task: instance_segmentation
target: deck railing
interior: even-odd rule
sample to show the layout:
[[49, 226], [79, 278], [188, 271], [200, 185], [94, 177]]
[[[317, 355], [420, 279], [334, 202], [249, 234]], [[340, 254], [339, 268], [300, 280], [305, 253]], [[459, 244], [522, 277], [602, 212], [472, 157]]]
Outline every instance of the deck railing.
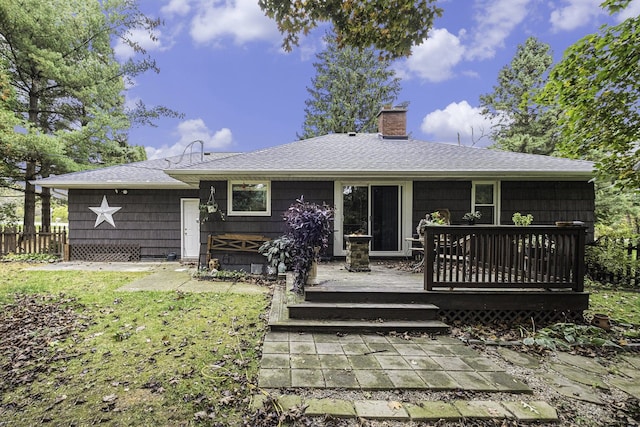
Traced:
[[569, 289], [579, 293], [583, 291], [585, 270], [584, 253], [586, 230], [583, 226], [567, 227], [545, 226], [477, 226], [428, 226], [425, 231], [425, 289], [430, 290], [441, 287], [448, 288], [476, 288], [521, 289], [525, 288], [558, 289]]
[[25, 233], [23, 227], [19, 226], [17, 227], [5, 227], [0, 230], [0, 255], [6, 255], [10, 253], [22, 254], [31, 253], [45, 253], [55, 255], [62, 257], [64, 253], [64, 249], [67, 242], [67, 231], [66, 227], [60, 226], [51, 227], [49, 231], [43, 231], [42, 227], [37, 227], [35, 233]]

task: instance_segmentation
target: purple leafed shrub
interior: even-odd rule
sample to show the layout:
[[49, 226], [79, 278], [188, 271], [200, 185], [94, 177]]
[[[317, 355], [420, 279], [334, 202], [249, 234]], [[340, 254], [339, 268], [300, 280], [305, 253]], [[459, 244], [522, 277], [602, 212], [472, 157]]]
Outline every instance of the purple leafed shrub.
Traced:
[[302, 293], [314, 260], [319, 256], [319, 252], [325, 250], [328, 246], [330, 237], [333, 231], [333, 223], [334, 209], [326, 204], [319, 205], [315, 203], [305, 202], [302, 195], [299, 200], [292, 204], [283, 215], [287, 229], [286, 234], [293, 242], [293, 269], [294, 273], [293, 292]]

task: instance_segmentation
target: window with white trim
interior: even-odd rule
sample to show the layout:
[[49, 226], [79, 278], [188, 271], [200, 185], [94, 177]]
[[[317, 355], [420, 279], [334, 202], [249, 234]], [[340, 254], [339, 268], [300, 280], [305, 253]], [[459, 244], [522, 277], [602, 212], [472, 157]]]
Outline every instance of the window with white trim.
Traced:
[[499, 188], [498, 183], [494, 181], [486, 182], [473, 182], [472, 193], [472, 211], [479, 211], [482, 215], [480, 219], [476, 222], [482, 224], [499, 224], [499, 208], [498, 204], [499, 196]]
[[271, 213], [271, 206], [270, 181], [230, 181], [228, 188], [228, 198], [229, 202], [228, 215], [245, 216], [269, 216]]

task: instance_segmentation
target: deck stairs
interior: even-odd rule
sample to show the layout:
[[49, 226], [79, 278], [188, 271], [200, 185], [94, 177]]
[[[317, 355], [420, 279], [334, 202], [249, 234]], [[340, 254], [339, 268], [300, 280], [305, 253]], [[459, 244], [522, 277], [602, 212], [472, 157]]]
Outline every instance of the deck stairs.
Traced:
[[319, 286], [306, 288], [304, 297], [294, 295], [283, 287], [275, 292], [281, 295], [274, 295], [274, 304], [270, 324], [271, 330], [310, 332], [417, 332], [437, 334], [448, 332], [449, 326], [437, 319], [438, 307], [432, 304], [420, 302], [415, 293], [410, 291], [388, 292], [360, 286], [335, 288]]

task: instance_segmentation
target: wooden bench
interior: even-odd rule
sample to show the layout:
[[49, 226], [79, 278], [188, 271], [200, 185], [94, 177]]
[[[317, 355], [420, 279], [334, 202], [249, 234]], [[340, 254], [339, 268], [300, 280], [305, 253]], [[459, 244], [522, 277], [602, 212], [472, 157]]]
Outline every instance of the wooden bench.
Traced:
[[225, 252], [229, 251], [236, 252], [253, 252], [257, 253], [259, 248], [263, 243], [271, 240], [271, 239], [261, 235], [241, 234], [222, 234], [218, 235], [209, 235], [207, 245], [207, 262], [208, 264], [213, 251], [221, 251]]

